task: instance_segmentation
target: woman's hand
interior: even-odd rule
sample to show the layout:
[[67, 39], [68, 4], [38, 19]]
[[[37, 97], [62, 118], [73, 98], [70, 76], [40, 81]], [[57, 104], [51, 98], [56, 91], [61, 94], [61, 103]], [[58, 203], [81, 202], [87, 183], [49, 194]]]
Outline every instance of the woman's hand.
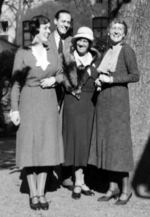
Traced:
[[20, 124], [20, 115], [18, 111], [13, 112], [11, 113], [11, 117], [10, 118], [14, 125], [17, 126]]
[[107, 75], [102, 74], [99, 76], [99, 80], [103, 83], [109, 83], [109, 84], [113, 83], [113, 77], [111, 77]]
[[40, 84], [42, 88], [53, 87], [54, 87], [54, 85], [56, 81], [55, 77], [49, 77], [51, 78], [46, 78], [41, 80], [41, 84]]
[[101, 87], [102, 84], [101, 83], [100, 78], [97, 78], [95, 81], [96, 88], [97, 87]]
[[97, 72], [100, 73], [101, 72], [99, 68], [97, 68]]
[[95, 86], [97, 87], [97, 91], [101, 91], [101, 88], [102, 84], [99, 78], [98, 77], [95, 81]]

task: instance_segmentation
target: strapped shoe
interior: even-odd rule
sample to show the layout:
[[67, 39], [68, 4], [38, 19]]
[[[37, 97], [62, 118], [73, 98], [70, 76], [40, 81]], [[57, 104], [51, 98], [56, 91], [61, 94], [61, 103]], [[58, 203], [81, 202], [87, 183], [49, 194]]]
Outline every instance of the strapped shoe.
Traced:
[[131, 192], [128, 194], [124, 192], [121, 194], [123, 194], [127, 195], [127, 199], [125, 200], [118, 199], [115, 204], [116, 205], [126, 205], [132, 196], [132, 192]]
[[47, 201], [46, 200], [45, 196], [44, 195], [40, 195], [42, 196], [39, 196], [39, 198], [43, 197], [43, 199], [44, 197], [46, 202], [41, 202], [39, 199], [40, 207], [43, 211], [44, 210], [48, 210], [49, 209], [49, 205]]
[[103, 196], [98, 199], [99, 202], [106, 202], [113, 198], [116, 199], [119, 197], [120, 191], [118, 188], [114, 190], [109, 189], [108, 191], [111, 191], [111, 195], [109, 196]]
[[[88, 190], [84, 190], [82, 187], [81, 193], [87, 196], [94, 196], [95, 195], [94, 192], [89, 189]], [[82, 184], [82, 186], [84, 185], [87, 186], [85, 184]]]
[[33, 196], [33, 197], [29, 199], [30, 208], [34, 210], [40, 210], [40, 205], [39, 200], [37, 203], [33, 203], [33, 200], [34, 198], [38, 198], [38, 196]]
[[[76, 199], [76, 200], [81, 198], [81, 194], [82, 188], [80, 185], [76, 185], [74, 188], [73, 192], [72, 193], [72, 198], [75, 199]], [[81, 191], [78, 193], [74, 192], [74, 191], [76, 187], [79, 187]]]

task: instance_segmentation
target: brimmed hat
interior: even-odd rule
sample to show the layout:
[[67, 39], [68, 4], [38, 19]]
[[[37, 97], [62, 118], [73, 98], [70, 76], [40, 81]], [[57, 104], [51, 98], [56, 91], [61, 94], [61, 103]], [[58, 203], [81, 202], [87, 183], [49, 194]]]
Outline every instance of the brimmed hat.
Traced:
[[74, 42], [79, 38], [85, 38], [91, 41], [92, 43], [94, 39], [93, 32], [89, 27], [80, 27], [77, 32], [77, 33], [72, 39], [72, 43], [76, 43]]

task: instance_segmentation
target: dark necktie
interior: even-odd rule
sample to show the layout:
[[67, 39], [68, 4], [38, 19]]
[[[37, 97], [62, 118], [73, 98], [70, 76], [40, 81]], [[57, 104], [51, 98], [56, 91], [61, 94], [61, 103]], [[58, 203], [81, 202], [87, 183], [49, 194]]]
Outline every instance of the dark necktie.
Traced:
[[58, 46], [58, 52], [60, 55], [63, 51], [63, 46], [62, 39], [60, 38]]
[[[56, 91], [58, 103], [58, 104], [61, 109], [62, 101], [63, 103], [64, 91], [62, 85], [57, 85], [56, 87]], [[63, 45], [61, 37], [60, 38], [58, 46], [58, 54], [62, 54], [63, 50]]]

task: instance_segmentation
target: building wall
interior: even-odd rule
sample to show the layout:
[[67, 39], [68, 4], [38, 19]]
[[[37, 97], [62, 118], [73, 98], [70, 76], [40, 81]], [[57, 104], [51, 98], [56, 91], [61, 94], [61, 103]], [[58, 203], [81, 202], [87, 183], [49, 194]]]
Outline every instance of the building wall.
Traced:
[[57, 11], [61, 9], [65, 9], [70, 11], [72, 15], [73, 19], [73, 23], [74, 33], [76, 33], [77, 29], [81, 26], [88, 26], [92, 28], [92, 19], [93, 17], [102, 16], [108, 16], [108, 0], [103, 1], [103, 3], [95, 4], [90, 4], [90, 2], [95, 2], [92, 0], [73, 0], [68, 1], [66, 0], [32, 0], [30, 7], [27, 7], [27, 5], [22, 5], [23, 1], [17, 0], [8, 0], [10, 1], [5, 0], [5, 1], [4, 5], [3, 3], [1, 20], [6, 21], [8, 21], [8, 41], [14, 43], [18, 45], [22, 45], [22, 23], [24, 20], [28, 20], [32, 18], [34, 16], [40, 14], [47, 16], [51, 19], [51, 30], [53, 31], [55, 27], [53, 22], [54, 16]]

